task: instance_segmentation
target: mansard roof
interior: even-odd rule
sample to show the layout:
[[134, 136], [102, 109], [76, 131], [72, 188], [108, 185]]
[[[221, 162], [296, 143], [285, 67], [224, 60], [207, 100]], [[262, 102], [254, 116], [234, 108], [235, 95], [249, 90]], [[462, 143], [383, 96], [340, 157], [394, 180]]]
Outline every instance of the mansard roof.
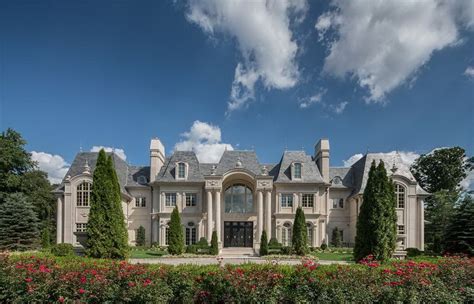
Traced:
[[[329, 172], [329, 179], [332, 184], [331, 187], [334, 188], [352, 188], [354, 183], [353, 178], [353, 171], [351, 167], [330, 167]], [[334, 178], [340, 178], [341, 182], [342, 183], [337, 183]]]
[[255, 151], [224, 151], [224, 152], [218, 164], [217, 163], [216, 174], [218, 175], [222, 175], [231, 170], [238, 168], [245, 169], [251, 172], [256, 175], [260, 175], [262, 172], [261, 166], [257, 158]]
[[[278, 172], [274, 179], [277, 184], [279, 182], [284, 183], [325, 183], [316, 164], [312, 157], [308, 155], [303, 151], [285, 151], [279, 164], [277, 165], [278, 169], [273, 170]], [[302, 180], [291, 180], [291, 164], [297, 162], [302, 164]]]
[[176, 173], [176, 164], [180, 162], [185, 162], [188, 166], [188, 173], [186, 181], [191, 182], [204, 182], [204, 177], [201, 171], [199, 162], [194, 152], [192, 151], [175, 151], [171, 156], [166, 158], [164, 164], [161, 169], [157, 176], [156, 181], [167, 181], [171, 182], [176, 181], [175, 175]]

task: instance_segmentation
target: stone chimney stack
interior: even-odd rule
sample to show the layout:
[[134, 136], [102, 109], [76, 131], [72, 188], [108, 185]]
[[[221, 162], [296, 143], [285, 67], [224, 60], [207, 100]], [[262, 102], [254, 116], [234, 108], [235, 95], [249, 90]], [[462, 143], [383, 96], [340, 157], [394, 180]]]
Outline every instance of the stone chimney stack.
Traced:
[[163, 145], [159, 139], [157, 138], [153, 138], [150, 143], [150, 182], [151, 182], [155, 181], [156, 177], [164, 163], [165, 159], [165, 149]]
[[330, 151], [329, 140], [327, 139], [320, 139], [316, 145], [315, 146], [315, 161], [319, 169], [324, 181], [329, 184], [329, 165]]

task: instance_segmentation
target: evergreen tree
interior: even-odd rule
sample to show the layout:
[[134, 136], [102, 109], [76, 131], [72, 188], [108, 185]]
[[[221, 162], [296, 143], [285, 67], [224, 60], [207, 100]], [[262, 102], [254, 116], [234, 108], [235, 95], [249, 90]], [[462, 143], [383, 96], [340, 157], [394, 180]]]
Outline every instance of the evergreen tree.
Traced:
[[295, 219], [293, 224], [292, 233], [293, 231], [292, 240], [292, 244], [293, 250], [296, 254], [300, 255], [304, 255], [308, 252], [307, 237], [307, 230], [305, 216], [302, 208], [298, 207], [296, 212]]
[[338, 227], [335, 227], [332, 232], [332, 237], [331, 244], [335, 247], [341, 247], [342, 245], [341, 231], [340, 231]]
[[267, 235], [265, 230], [264, 229], [261, 235], [260, 248], [260, 256], [263, 256], [268, 255], [268, 244]]
[[169, 224], [169, 239], [168, 252], [173, 255], [178, 255], [183, 253], [185, 248], [184, 247], [184, 243], [183, 226], [182, 228], [179, 212], [176, 206], [171, 213], [171, 218]]
[[434, 193], [431, 197], [427, 198], [425, 211], [427, 222], [425, 226], [425, 234], [427, 246], [427, 250], [434, 252], [432, 253], [440, 254], [443, 250], [446, 230], [453, 217], [455, 210], [456, 200], [457, 202], [459, 194], [457, 191], [441, 190]]
[[44, 227], [41, 231], [41, 247], [45, 249], [50, 248], [51, 244], [51, 237], [50, 228], [47, 226], [48, 227]]
[[378, 260], [385, 260], [391, 257], [395, 249], [396, 243], [396, 224], [397, 218], [395, 208], [396, 200], [393, 183], [388, 177], [383, 162], [378, 165], [373, 160], [369, 174], [367, 184], [364, 191], [362, 203], [357, 223], [357, 231], [355, 240], [354, 259], [358, 261], [371, 254]]
[[445, 248], [443, 249], [448, 253], [462, 253], [467, 254], [470, 256], [474, 256], [474, 200], [472, 196], [466, 195], [463, 199], [451, 218], [449, 225], [447, 227], [444, 239]]
[[18, 250], [20, 251], [34, 249], [38, 247], [39, 243], [39, 238], [38, 219], [32, 205], [22, 193], [15, 193], [4, 196], [4, 202], [0, 206], [0, 250]]
[[211, 239], [210, 254], [213, 255], [217, 255], [219, 254], [219, 250], [218, 245], [217, 235], [216, 231], [213, 231]]
[[137, 246], [145, 246], [146, 242], [145, 229], [143, 226], [140, 226], [137, 231], [137, 237], [136, 242]]

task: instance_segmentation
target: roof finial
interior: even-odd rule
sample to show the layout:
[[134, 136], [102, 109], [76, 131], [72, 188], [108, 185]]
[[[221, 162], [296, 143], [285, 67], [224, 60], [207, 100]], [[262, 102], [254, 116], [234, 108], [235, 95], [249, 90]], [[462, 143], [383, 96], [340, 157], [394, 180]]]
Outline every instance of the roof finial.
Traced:
[[237, 160], [236, 165], [237, 168], [241, 168], [242, 167], [242, 163], [240, 157], [240, 155]]
[[85, 164], [83, 168], [84, 168], [83, 174], [88, 174], [92, 173], [90, 171], [90, 166], [89, 166], [87, 158], [86, 159]]
[[391, 167], [390, 171], [391, 169], [392, 173], [394, 173], [399, 169], [396, 167], [396, 163], [395, 162], [399, 154], [398, 155], [398, 151], [396, 151], [395, 156], [393, 159], [392, 169]]

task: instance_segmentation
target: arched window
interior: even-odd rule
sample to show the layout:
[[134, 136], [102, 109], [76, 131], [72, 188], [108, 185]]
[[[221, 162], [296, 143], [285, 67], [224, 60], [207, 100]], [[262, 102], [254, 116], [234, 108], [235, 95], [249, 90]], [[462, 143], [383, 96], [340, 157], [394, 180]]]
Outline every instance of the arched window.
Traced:
[[301, 163], [294, 163], [294, 178], [297, 179], [301, 179], [302, 175], [302, 167]]
[[185, 244], [187, 245], [191, 245], [196, 243], [197, 241], [197, 237], [195, 224], [193, 222], [189, 222], [187, 225], [187, 227], [185, 229]]
[[253, 195], [252, 190], [248, 187], [244, 185], [240, 184], [236, 184], [229, 187], [225, 192], [225, 213], [249, 213], [254, 211], [253, 200]]
[[313, 226], [309, 221], [307, 224], [307, 241], [309, 246], [311, 247], [313, 243]]
[[285, 222], [282, 228], [282, 245], [285, 246], [291, 246], [292, 236], [292, 224], [288, 222]]
[[90, 203], [90, 198], [91, 188], [92, 184], [90, 182], [86, 181], [78, 185], [76, 189], [77, 199], [77, 206], [88, 207]]
[[396, 203], [397, 208], [405, 208], [405, 189], [402, 185], [398, 184], [395, 184], [395, 192], [396, 196], [397, 204]]
[[178, 178], [182, 179], [186, 178], [186, 164], [181, 162], [179, 163], [178, 164]]
[[170, 234], [169, 222], [168, 224], [165, 228], [165, 245], [169, 245], [169, 232]]

